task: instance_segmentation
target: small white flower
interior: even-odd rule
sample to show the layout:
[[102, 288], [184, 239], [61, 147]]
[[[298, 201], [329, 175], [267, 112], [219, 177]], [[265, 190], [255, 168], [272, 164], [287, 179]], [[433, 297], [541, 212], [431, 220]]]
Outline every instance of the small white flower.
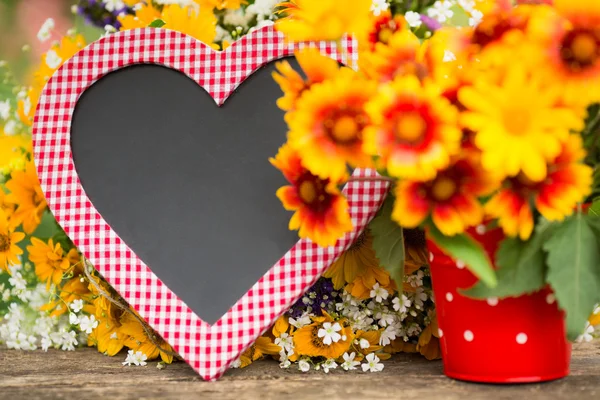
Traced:
[[389, 294], [387, 290], [379, 285], [379, 283], [375, 283], [375, 284], [370, 292], [370, 297], [376, 299], [374, 300], [380, 303], [384, 300], [388, 298]]
[[469, 19], [469, 26], [477, 26], [481, 22], [483, 18], [483, 14], [481, 11], [473, 9], [475, 10], [471, 11], [471, 15]]
[[91, 317], [86, 316], [82, 317], [79, 322], [80, 330], [88, 334], [91, 334], [94, 328], [95, 329], [98, 325], [98, 321], [96, 320], [94, 315], [89, 316]]
[[140, 351], [134, 352], [133, 350], [129, 350], [125, 361], [121, 364], [129, 366], [134, 365], [139, 366], [143, 366], [147, 365], [146, 360], [147, 360], [147, 356], [143, 353]]
[[437, 0], [434, 4], [429, 10], [428, 8], [428, 13], [429, 17], [436, 19], [438, 22], [443, 23], [445, 22], [453, 16], [453, 12], [451, 9], [453, 5], [451, 1], [447, 0]]
[[295, 328], [299, 329], [307, 325], [311, 324], [311, 320], [309, 315], [305, 314], [303, 315], [297, 319], [290, 317], [289, 320], [290, 325], [294, 326]]
[[27, 282], [22, 276], [20, 272], [14, 273], [13, 271], [13, 276], [8, 280], [10, 285], [11, 285], [18, 291], [26, 290], [27, 286]]
[[[77, 335], [75, 331], [68, 331], [70, 332], [65, 332], [60, 336], [61, 348], [64, 351], [74, 351], [75, 347], [78, 343], [77, 339]], [[53, 339], [54, 343], [59, 341]]]
[[396, 311], [402, 313], [406, 313], [409, 307], [410, 307], [412, 303], [405, 294], [400, 295], [402, 296], [396, 297], [392, 300], [393, 308]]
[[344, 363], [341, 365], [343, 369], [347, 371], [350, 370], [355, 370], [358, 365], [359, 367], [360, 363], [360, 362], [354, 360], [356, 355], [355, 352], [353, 352], [349, 354], [347, 352], [343, 354]]
[[318, 331], [318, 337], [323, 339], [322, 340], [325, 345], [330, 345], [333, 343], [337, 343], [342, 337], [338, 332], [342, 330], [342, 328], [339, 323], [335, 322], [333, 325], [329, 322], [325, 322], [322, 326]]
[[466, 11], [470, 13], [473, 11], [476, 4], [475, 0], [458, 0], [457, 2], [459, 6], [463, 8]]
[[591, 326], [588, 321], [587, 325], [586, 323], [586, 328], [583, 334], [579, 336], [576, 340], [578, 343], [585, 342], [591, 342], [593, 339], [593, 334], [595, 330], [593, 326]]
[[52, 348], [52, 341], [48, 335], [47, 334], [42, 336], [40, 343], [42, 350], [46, 352], [51, 346]]
[[335, 361], [334, 359], [328, 359], [327, 361], [321, 364], [321, 367], [325, 373], [327, 373], [332, 369], [336, 369], [338, 365]]
[[376, 16], [378, 16], [383, 12], [388, 10], [389, 6], [387, 0], [373, 0], [372, 2], [371, 9], [372, 13]]
[[379, 362], [381, 360], [373, 353], [371, 353], [366, 356], [366, 362], [361, 365], [363, 372], [368, 372], [366, 371], [374, 372], [378, 372], [383, 370], [384, 366], [385, 365]]
[[412, 11], [408, 11], [405, 15], [406, 22], [407, 22], [410, 27], [416, 28], [420, 27], [422, 23], [421, 19], [421, 15], [419, 13]]
[[370, 343], [367, 339], [361, 338], [359, 342], [359, 345], [361, 349], [366, 349], [370, 347], [371, 345]]
[[231, 365], [232, 368], [240, 368], [241, 366], [241, 359], [239, 358], [235, 360]]
[[122, 0], [104, 0], [104, 6], [106, 10], [110, 12], [117, 11], [125, 7], [125, 5]]
[[308, 362], [304, 359], [303, 359], [298, 362], [298, 369], [303, 372], [308, 372], [310, 369], [310, 363]]
[[293, 349], [294, 345], [292, 337], [288, 334], [286, 333], [282, 333], [279, 337], [275, 339], [274, 344], [275, 344], [281, 347], [283, 351], [289, 352]]
[[62, 59], [56, 52], [55, 50], [51, 50], [47, 52], [45, 57], [45, 61], [48, 67], [52, 69], [57, 69], [61, 64], [63, 60]]
[[81, 322], [80, 321], [76, 314], [72, 313], [69, 313], [69, 323], [72, 325], [77, 325]]
[[17, 125], [16, 121], [12, 120], [7, 121], [4, 127], [4, 130], [5, 134], [10, 135], [15, 135], [17, 132]]
[[0, 119], [5, 120], [9, 119], [11, 109], [10, 102], [7, 100], [3, 101], [0, 101]]
[[[449, 62], [454, 61], [457, 59], [455, 54], [452, 52], [448, 50], [446, 50], [444, 51], [443, 62]], [[420, 271], [419, 271], [419, 272], [423, 273]]]
[[50, 18], [48, 18], [42, 25], [37, 35], [38, 40], [41, 42], [46, 42], [51, 36], [51, 32], [55, 27], [55, 23], [54, 19]]
[[393, 326], [389, 326], [385, 328], [385, 329], [381, 334], [379, 342], [380, 345], [385, 346], [391, 343], [391, 341], [395, 340], [397, 336], [397, 331]]
[[113, 340], [118, 340], [118, 337], [117, 332], [113, 332], [110, 336], [109, 338]]
[[76, 299], [70, 303], [70, 307], [72, 311], [76, 313], [80, 312], [83, 308], [83, 300], [81, 299]]

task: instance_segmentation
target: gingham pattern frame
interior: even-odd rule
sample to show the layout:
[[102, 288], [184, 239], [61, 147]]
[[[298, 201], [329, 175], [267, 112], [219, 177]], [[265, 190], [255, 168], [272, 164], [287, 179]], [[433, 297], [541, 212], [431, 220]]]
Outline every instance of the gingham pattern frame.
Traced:
[[[268, 26], [253, 32], [231, 45], [226, 51], [218, 52], [189, 36], [170, 30], [147, 28], [116, 33], [103, 38], [84, 49], [64, 64], [50, 80], [41, 95], [36, 114], [33, 131], [34, 155], [40, 182], [50, 208], [57, 220], [79, 249], [105, 278], [174, 349], [206, 380], [215, 380], [283, 313], [315, 282], [323, 271], [351, 244], [377, 212], [388, 188], [385, 182], [365, 180], [350, 182], [345, 188], [355, 229], [332, 247], [321, 248], [307, 240], [301, 240], [288, 252], [214, 325], [206, 324], [172, 292], [116, 234], [98, 212], [83, 190], [72, 158], [70, 140], [71, 119], [77, 102], [84, 91], [106, 74], [124, 67], [137, 64], [158, 64], [181, 71], [197, 82], [221, 105], [246, 78], [259, 68], [270, 62], [293, 54], [296, 49], [307, 45], [318, 46], [323, 53], [346, 64], [355, 65], [357, 52], [353, 40], [344, 40], [345, 54], [340, 55], [334, 43], [293, 44], [285, 42], [281, 34]], [[377, 172], [370, 170], [355, 170], [354, 175], [362, 177], [377, 177]]]

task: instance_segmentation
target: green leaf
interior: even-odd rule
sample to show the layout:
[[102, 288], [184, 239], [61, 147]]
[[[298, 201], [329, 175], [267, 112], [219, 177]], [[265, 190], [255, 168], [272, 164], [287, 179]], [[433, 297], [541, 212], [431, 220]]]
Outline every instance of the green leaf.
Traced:
[[373, 239], [373, 248], [381, 266], [388, 272], [397, 285], [399, 291], [401, 291], [404, 274], [405, 252], [403, 230], [391, 217], [394, 201], [393, 195], [388, 195], [379, 213], [372, 221], [369, 226]]
[[468, 269], [486, 285], [494, 288], [497, 284], [497, 279], [493, 268], [489, 258], [483, 247], [466, 234], [460, 234], [453, 236], [445, 236], [432, 224], [430, 224], [428, 233], [438, 247], [453, 258], [464, 262]]
[[513, 297], [541, 290], [545, 285], [546, 255], [543, 249], [544, 242], [548, 239], [553, 232], [555, 225], [550, 223], [544, 223], [539, 225], [532, 238], [527, 241], [523, 241], [517, 238], [507, 238], [501, 244], [496, 255], [498, 285], [494, 288], [490, 288], [479, 282], [463, 292], [467, 296], [475, 298], [504, 297]]
[[154, 28], [159, 28], [163, 27], [166, 23], [161, 19], [155, 19], [149, 26], [149, 27]]
[[545, 243], [544, 248], [548, 253], [548, 274], [547, 279], [554, 291], [559, 305], [566, 313], [567, 332], [569, 339], [574, 340], [582, 333], [589, 316], [595, 304], [600, 301], [600, 249], [595, 227], [598, 219], [578, 213], [559, 225], [551, 238]]
[[600, 216], [600, 199], [595, 199], [591, 206], [590, 206], [588, 210], [588, 214], [596, 217]]

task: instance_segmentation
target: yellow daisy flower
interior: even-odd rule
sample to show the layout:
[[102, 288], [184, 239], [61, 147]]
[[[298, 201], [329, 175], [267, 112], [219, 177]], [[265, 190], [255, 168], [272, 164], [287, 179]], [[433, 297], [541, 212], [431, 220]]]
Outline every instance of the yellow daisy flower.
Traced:
[[522, 171], [530, 180], [539, 182], [547, 176], [547, 162], [555, 158], [561, 152], [561, 143], [567, 139], [571, 130], [578, 131], [583, 130], [584, 122], [575, 111], [559, 104], [559, 85], [551, 86], [544, 85], [528, 73], [520, 66], [515, 64], [509, 68], [504, 79], [497, 83], [488, 82], [484, 79], [477, 79], [473, 86], [463, 87], [459, 92], [459, 101], [468, 109], [462, 115], [462, 121], [466, 127], [476, 132], [475, 144], [482, 152], [482, 164], [485, 169], [508, 176], [516, 176]]
[[211, 9], [215, 8], [219, 10], [228, 9], [236, 9], [240, 8], [243, 4], [247, 4], [247, 0], [193, 0], [197, 3], [202, 7], [208, 7]]
[[6, 201], [17, 205], [17, 208], [12, 217], [19, 224], [23, 224], [23, 230], [28, 234], [33, 233], [40, 223], [42, 215], [47, 206], [45, 198], [41, 189], [33, 162], [29, 162], [24, 171], [13, 171], [11, 178], [6, 184], [6, 188], [11, 192], [6, 197]]
[[147, 3], [140, 3], [139, 7], [135, 11], [135, 15], [129, 14], [123, 14], [118, 17], [118, 19], [121, 24], [120, 30], [123, 31], [138, 28], [142, 28], [147, 27], [156, 20], [161, 18], [161, 11], [155, 8], [151, 2]]
[[31, 152], [32, 143], [30, 138], [28, 138], [23, 135], [4, 135], [0, 128], [0, 173], [8, 174], [15, 169], [22, 170], [25, 168], [26, 160], [25, 155]]
[[15, 232], [9, 227], [9, 223], [6, 215], [4, 211], [0, 209], [0, 269], [10, 273], [9, 266], [20, 264], [18, 257], [19, 255], [23, 254], [23, 251], [17, 244], [25, 238], [25, 234], [21, 232]]
[[287, 38], [294, 41], [340, 40], [345, 33], [353, 33], [362, 36], [370, 29], [371, 15], [370, 9], [372, 0], [353, 0], [351, 7], [343, 0], [292, 0], [280, 4], [283, 13], [287, 14], [286, 18], [279, 19], [276, 23], [276, 28], [285, 34]]
[[332, 279], [336, 291], [342, 288], [347, 284], [353, 282], [358, 274], [364, 272], [366, 265], [379, 265], [378, 261], [372, 246], [373, 237], [368, 231], [364, 231], [350, 247], [350, 248], [341, 255], [326, 271], [323, 275], [323, 277]]
[[204, 43], [219, 49], [218, 45], [213, 44], [216, 34], [216, 29], [217, 19], [211, 9], [203, 7], [198, 11], [188, 7], [183, 7], [176, 4], [165, 6], [160, 17], [166, 24], [161, 28], [175, 30], [191, 36]]
[[172, 353], [172, 347], [159, 336], [156, 333], [153, 338], [160, 348], [149, 339], [141, 323], [129, 313], [126, 311], [121, 319], [121, 326], [117, 331], [117, 336], [124, 335], [124, 342], [127, 347], [135, 351], [140, 351], [145, 355], [149, 361], [160, 357], [162, 361], [168, 364], [172, 363], [173, 359], [173, 355], [160, 350], [161, 349]]
[[57, 286], [61, 283], [63, 276], [69, 269], [71, 265], [71, 261], [77, 253], [76, 249], [71, 249], [69, 253], [65, 254], [63, 249], [60, 243], [55, 243], [51, 238], [47, 243], [37, 238], [31, 237], [31, 245], [26, 247], [29, 253], [29, 260], [35, 265], [35, 272], [41, 282], [46, 282], [48, 289], [52, 283]]

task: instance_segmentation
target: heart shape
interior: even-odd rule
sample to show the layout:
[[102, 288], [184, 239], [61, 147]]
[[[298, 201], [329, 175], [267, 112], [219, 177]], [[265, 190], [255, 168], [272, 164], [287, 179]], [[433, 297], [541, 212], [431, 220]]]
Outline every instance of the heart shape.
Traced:
[[[57, 220], [79, 249], [105, 278], [140, 314], [204, 379], [213, 380], [221, 376], [232, 362], [312, 285], [320, 275], [352, 242], [377, 212], [388, 186], [380, 181], [355, 181], [348, 183], [344, 189], [349, 201], [351, 215], [355, 229], [330, 248], [321, 248], [307, 240], [300, 240], [280, 259], [213, 325], [205, 322], [172, 291], [132, 250], [99, 213], [83, 188], [73, 161], [71, 134], [74, 111], [81, 96], [91, 85], [113, 71], [138, 64], [157, 64], [182, 72], [207, 91], [220, 107], [244, 80], [261, 67], [272, 61], [293, 55], [296, 49], [307, 44], [296, 45], [284, 42], [283, 37], [271, 27], [265, 27], [249, 34], [223, 52], [218, 52], [191, 37], [173, 31], [149, 28], [121, 32], [103, 38], [84, 49], [63, 65], [49, 81], [43, 92], [37, 109], [33, 132], [35, 160], [41, 185], [49, 205]], [[341, 61], [334, 43], [316, 43], [323, 53]], [[354, 176], [377, 177], [376, 171], [355, 169]], [[355, 55], [352, 41], [346, 41], [349, 55]], [[178, 249], [166, 248], [167, 253]]]

